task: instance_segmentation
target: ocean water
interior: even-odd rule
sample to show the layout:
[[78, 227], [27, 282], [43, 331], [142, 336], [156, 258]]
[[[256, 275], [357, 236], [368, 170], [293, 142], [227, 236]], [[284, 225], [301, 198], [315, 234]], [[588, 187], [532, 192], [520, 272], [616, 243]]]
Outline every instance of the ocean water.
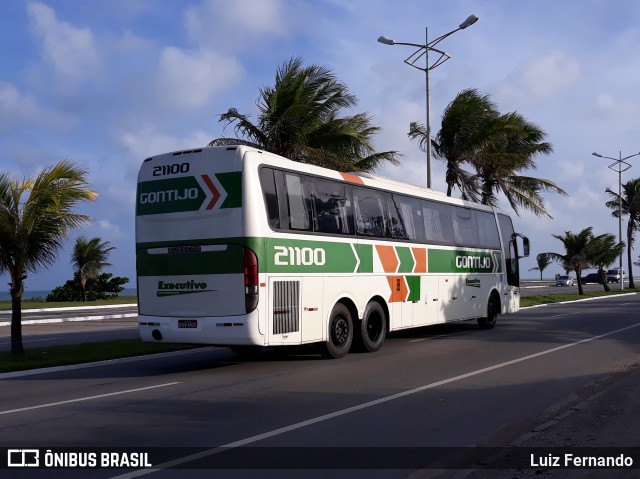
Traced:
[[[44, 300], [51, 291], [49, 290], [35, 290], [25, 289], [22, 300], [38, 298], [42, 298]], [[120, 296], [136, 296], [137, 292], [136, 288], [125, 288], [120, 294]], [[0, 291], [0, 301], [6, 300], [10, 300], [10, 294], [8, 290], [3, 290], [5, 291]]]

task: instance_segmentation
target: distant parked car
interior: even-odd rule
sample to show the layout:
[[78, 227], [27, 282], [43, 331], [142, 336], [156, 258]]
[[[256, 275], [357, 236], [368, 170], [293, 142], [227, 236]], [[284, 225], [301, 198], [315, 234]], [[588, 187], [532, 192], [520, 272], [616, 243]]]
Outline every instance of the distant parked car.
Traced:
[[605, 278], [607, 283], [619, 283], [622, 278], [620, 273], [622, 269], [618, 268], [607, 270]]
[[556, 280], [556, 286], [573, 286], [574, 284], [574, 279], [569, 276], [559, 276]]
[[581, 281], [582, 284], [595, 283], [602, 283], [602, 281], [599, 274], [597, 273], [590, 273], [585, 276], [581, 277], [580, 281]]

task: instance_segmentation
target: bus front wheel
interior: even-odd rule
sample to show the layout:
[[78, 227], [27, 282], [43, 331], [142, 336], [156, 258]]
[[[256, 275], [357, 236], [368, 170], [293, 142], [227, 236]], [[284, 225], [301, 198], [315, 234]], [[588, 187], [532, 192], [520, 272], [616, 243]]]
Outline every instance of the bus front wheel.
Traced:
[[377, 301], [372, 301], [367, 306], [364, 313], [362, 321], [360, 323], [360, 342], [365, 352], [374, 352], [380, 349], [385, 339], [387, 322], [385, 312], [382, 306]]
[[329, 319], [329, 325], [327, 342], [323, 343], [323, 356], [336, 359], [344, 357], [349, 352], [353, 339], [353, 323], [349, 309], [344, 305], [339, 303], [334, 306]]
[[500, 307], [499, 306], [499, 301], [493, 293], [489, 298], [487, 306], [487, 317], [478, 318], [478, 323], [481, 329], [491, 329], [495, 326]]

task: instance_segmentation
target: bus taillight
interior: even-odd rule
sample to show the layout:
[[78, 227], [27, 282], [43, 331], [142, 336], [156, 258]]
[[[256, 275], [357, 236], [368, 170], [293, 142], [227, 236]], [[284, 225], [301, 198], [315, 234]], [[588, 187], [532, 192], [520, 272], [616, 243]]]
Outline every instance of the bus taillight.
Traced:
[[244, 247], [244, 273], [245, 297], [246, 313], [249, 313], [257, 308], [259, 296], [259, 286], [258, 263], [257, 256], [252, 249]]

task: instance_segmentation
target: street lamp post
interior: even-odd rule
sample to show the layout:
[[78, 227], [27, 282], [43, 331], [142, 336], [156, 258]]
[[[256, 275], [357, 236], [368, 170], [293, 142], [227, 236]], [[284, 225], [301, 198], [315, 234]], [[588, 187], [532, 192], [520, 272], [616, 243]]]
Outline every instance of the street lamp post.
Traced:
[[[618, 173], [618, 183], [619, 207], [618, 211], [619, 215], [618, 217], [619, 223], [619, 242], [622, 243], [622, 207], [621, 184], [621, 176], [622, 172], [626, 171], [633, 166], [625, 161], [631, 158], [640, 155], [640, 152], [622, 158], [620, 150], [619, 152], [619, 157], [615, 158], [606, 156], [593, 152], [592, 155], [601, 158], [609, 159], [615, 162], [607, 166], [608, 168]], [[619, 262], [620, 270], [620, 290], [624, 289], [623, 258], [624, 251], [621, 251]]]
[[[426, 148], [427, 158], [427, 187], [431, 189], [431, 136], [430, 113], [430, 79], [429, 72], [451, 58], [446, 52], [435, 48], [435, 45], [454, 33], [470, 26], [478, 21], [479, 17], [475, 15], [470, 15], [459, 27], [429, 42], [428, 37], [428, 28], [425, 26], [425, 44], [398, 42], [385, 36], [379, 36], [378, 42], [389, 45], [404, 45], [419, 48], [403, 61], [408, 65], [425, 72], [426, 92], [426, 122], [427, 144]], [[437, 53], [439, 57], [433, 64], [429, 65], [429, 51]], [[425, 58], [425, 67], [421, 67], [415, 64], [424, 56]]]

